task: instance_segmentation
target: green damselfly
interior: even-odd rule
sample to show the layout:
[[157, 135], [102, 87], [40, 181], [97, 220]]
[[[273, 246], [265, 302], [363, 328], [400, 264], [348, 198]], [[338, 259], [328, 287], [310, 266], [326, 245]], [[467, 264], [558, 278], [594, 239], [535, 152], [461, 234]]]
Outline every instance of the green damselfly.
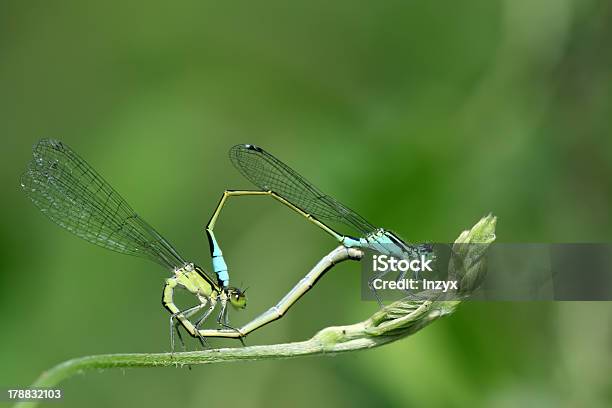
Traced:
[[[126, 202], [93, 168], [65, 144], [59, 141], [45, 139], [38, 142], [33, 149], [33, 157], [21, 179], [21, 185], [24, 192], [41, 211], [54, 222], [74, 234], [96, 245], [121, 253], [147, 258], [171, 270], [173, 276], [167, 279], [163, 290], [162, 303], [171, 314], [170, 321], [171, 346], [174, 351], [174, 330], [184, 346], [178, 324], [185, 328], [189, 334], [205, 344], [204, 338], [200, 333], [201, 326], [219, 304], [221, 309], [216, 321], [223, 327], [233, 330], [228, 324], [227, 305], [231, 303], [237, 310], [246, 307], [246, 295], [240, 289], [229, 286], [228, 276], [212, 276], [195, 264], [184, 259], [169, 242], [135, 212]], [[185, 289], [198, 299], [197, 305], [181, 311], [174, 302], [174, 292], [176, 288]], [[195, 316], [200, 312], [201, 316], [193, 324], [189, 317]]]

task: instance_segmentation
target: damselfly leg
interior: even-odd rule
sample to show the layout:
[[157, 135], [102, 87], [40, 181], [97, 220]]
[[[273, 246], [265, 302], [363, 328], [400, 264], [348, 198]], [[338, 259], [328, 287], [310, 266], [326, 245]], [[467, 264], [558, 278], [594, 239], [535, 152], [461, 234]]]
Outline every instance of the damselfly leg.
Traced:
[[[174, 353], [175, 349], [174, 332], [176, 329], [177, 336], [181, 344], [183, 350], [187, 350], [184, 341], [180, 332], [179, 325], [180, 318], [184, 319], [188, 319], [195, 314], [201, 309], [206, 306], [206, 303], [202, 303], [197, 305], [181, 311], [171, 314], [170, 319], [170, 333], [171, 349], [171, 353]], [[201, 336], [197, 336], [202, 340]]]

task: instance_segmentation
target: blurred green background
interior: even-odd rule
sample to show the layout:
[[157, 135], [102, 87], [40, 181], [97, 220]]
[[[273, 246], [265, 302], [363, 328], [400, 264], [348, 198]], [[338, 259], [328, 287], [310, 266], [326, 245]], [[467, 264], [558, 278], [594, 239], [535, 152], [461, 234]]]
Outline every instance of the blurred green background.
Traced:
[[[426, 1], [349, 2], [177, 2], [158, 5], [146, 2], [24, 2], [3, 0], [0, 4], [0, 105], [2, 220], [0, 227], [0, 386], [27, 386], [45, 369], [68, 358], [99, 353], [168, 351], [168, 315], [159, 302], [166, 272], [154, 264], [103, 250], [74, 237], [47, 220], [20, 191], [19, 179], [36, 140], [43, 137], [60, 138], [87, 159], [140, 213], [188, 257], [209, 268], [208, 247], [203, 228], [224, 189], [252, 187], [230, 164], [226, 152], [235, 143], [254, 143], [263, 146], [375, 224], [392, 229], [408, 240], [451, 241], [489, 211], [498, 216], [498, 242], [605, 242], [611, 238], [612, 152], [610, 117], [612, 110], [611, 4], [605, 1], [579, 0], [430, 2]], [[184, 368], [112, 370], [76, 377], [64, 383], [66, 406], [275, 406], [488, 406], [604, 406], [612, 402], [612, 304], [576, 303], [471, 303], [412, 337], [377, 350], [330, 357]], [[229, 202], [217, 229], [235, 283], [250, 287], [248, 310], [230, 315], [235, 324], [243, 323], [280, 299], [336, 243], [273, 201], [249, 198]], [[370, 315], [378, 306], [360, 300], [359, 265], [344, 263], [323, 279], [286, 317], [247, 338], [249, 345], [306, 339], [323, 326], [353, 323]]]

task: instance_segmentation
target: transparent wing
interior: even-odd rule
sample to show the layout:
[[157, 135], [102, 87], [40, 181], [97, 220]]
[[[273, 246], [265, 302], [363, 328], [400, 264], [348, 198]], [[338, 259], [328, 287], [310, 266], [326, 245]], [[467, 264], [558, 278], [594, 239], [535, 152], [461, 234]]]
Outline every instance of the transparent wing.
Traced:
[[147, 223], [139, 217], [118, 193], [90, 166], [66, 145], [59, 141], [43, 139], [33, 147], [33, 157], [21, 179], [22, 188], [25, 193], [40, 210], [55, 223], [76, 235], [96, 245], [121, 253], [147, 258], [169, 268], [182, 266], [185, 262], [172, 246]]
[[229, 154], [232, 163], [245, 177], [262, 190], [274, 192], [297, 207], [321, 220], [340, 222], [353, 228], [365, 235], [377, 229], [362, 217], [335, 199], [325, 194], [288, 166], [269, 153], [257, 146], [247, 144], [245, 145], [237, 145], [231, 148]]

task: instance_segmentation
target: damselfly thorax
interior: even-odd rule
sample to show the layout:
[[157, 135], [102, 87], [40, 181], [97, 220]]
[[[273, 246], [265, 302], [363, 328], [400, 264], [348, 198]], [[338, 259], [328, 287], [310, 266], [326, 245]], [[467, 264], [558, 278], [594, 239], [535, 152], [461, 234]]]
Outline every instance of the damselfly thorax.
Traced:
[[[246, 306], [246, 296], [241, 290], [233, 287], [223, 287], [209, 277], [201, 267], [188, 263], [181, 267], [174, 269], [174, 276], [167, 279], [163, 290], [162, 303], [171, 314], [170, 322], [171, 343], [174, 347], [174, 328], [177, 327], [174, 319], [178, 320], [188, 333], [204, 342], [204, 337], [200, 334], [201, 326], [220, 303], [220, 312], [217, 320], [219, 324], [229, 328], [227, 316], [227, 304], [231, 304], [234, 308], [241, 309]], [[176, 288], [184, 289], [194, 295], [200, 303], [190, 308], [181, 310], [175, 303], [174, 296]], [[206, 310], [194, 323], [189, 319], [202, 310]], [[180, 339], [180, 331], [176, 330], [177, 334]]]

